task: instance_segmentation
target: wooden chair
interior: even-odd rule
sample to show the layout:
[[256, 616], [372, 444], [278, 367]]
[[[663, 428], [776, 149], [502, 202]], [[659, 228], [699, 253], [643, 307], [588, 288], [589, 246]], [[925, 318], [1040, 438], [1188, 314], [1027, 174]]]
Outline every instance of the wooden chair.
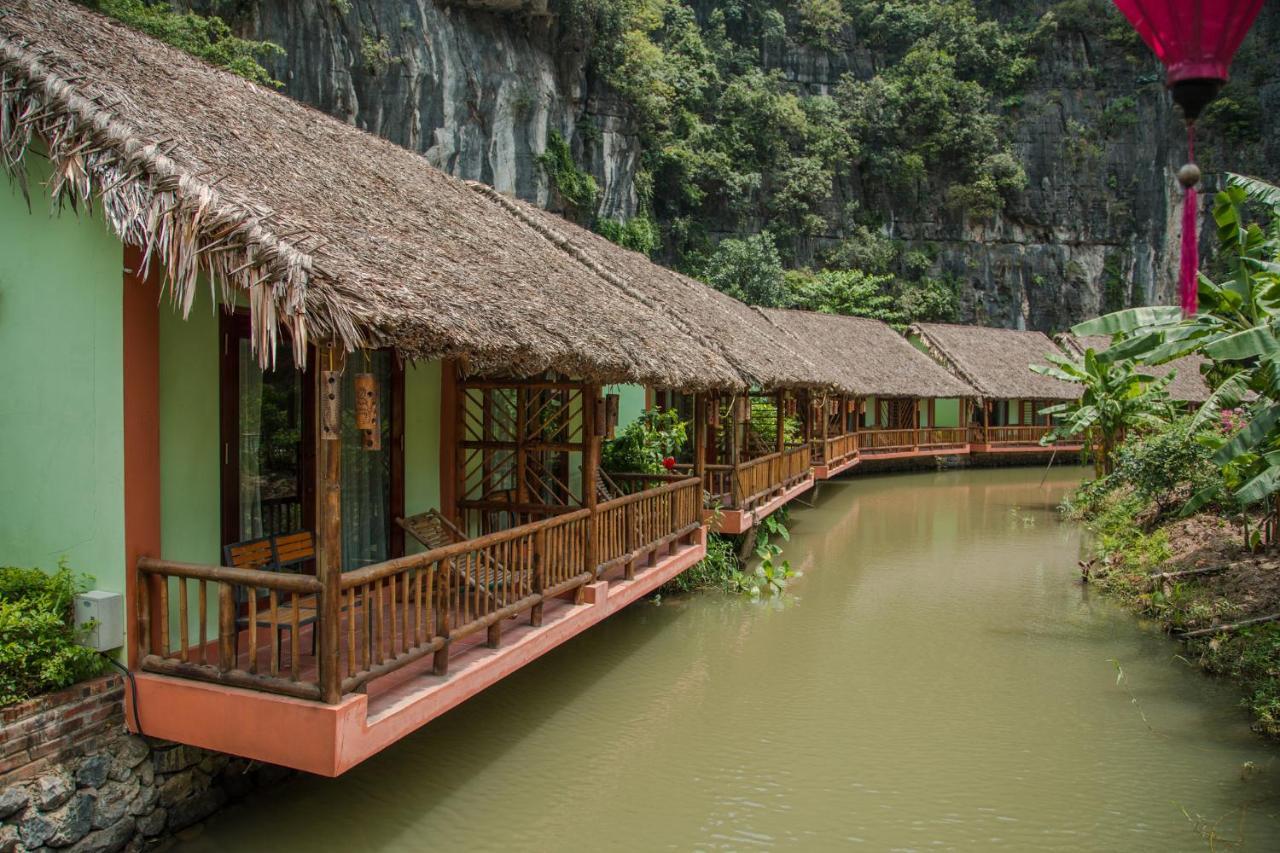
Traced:
[[[411, 536], [429, 550], [434, 550], [453, 544], [467, 541], [470, 537], [437, 510], [432, 509], [406, 518], [397, 518], [395, 522]], [[484, 583], [477, 580], [471, 571], [470, 561], [456, 561], [452, 563], [451, 578], [454, 583], [462, 585], [471, 591], [481, 587], [484, 595], [492, 599], [493, 583]], [[494, 561], [493, 565], [500, 573], [507, 574], [507, 570], [501, 562]]]
[[601, 468], [597, 466], [596, 473], [596, 484], [597, 502], [603, 503], [623, 495], [623, 492], [615, 481]]
[[[227, 545], [223, 549], [226, 566], [272, 572], [289, 570], [315, 557], [314, 541], [310, 531], [299, 531], [294, 533], [255, 539]], [[277, 655], [281, 646], [284, 632], [292, 629], [294, 610], [293, 600], [289, 599], [277, 606]], [[313, 595], [298, 598], [298, 627], [318, 622], [318, 602]], [[249, 590], [236, 586], [237, 619], [236, 653], [238, 657], [238, 630], [250, 628], [249, 617], [239, 615], [239, 606], [247, 601]], [[270, 613], [259, 608], [254, 627], [270, 627], [272, 623]], [[313, 656], [316, 650], [316, 630], [313, 626], [311, 649]], [[251, 593], [257, 597], [259, 591], [255, 587]]]

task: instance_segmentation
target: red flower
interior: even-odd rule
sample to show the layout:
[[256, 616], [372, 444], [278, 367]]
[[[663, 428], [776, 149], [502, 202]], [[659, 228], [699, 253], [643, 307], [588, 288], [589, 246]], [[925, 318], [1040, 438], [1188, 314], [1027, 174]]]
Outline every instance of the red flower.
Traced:
[[677, 464], [675, 458], [671, 456], [668, 456], [663, 459], [662, 464], [666, 470], [670, 471], [674, 469]]

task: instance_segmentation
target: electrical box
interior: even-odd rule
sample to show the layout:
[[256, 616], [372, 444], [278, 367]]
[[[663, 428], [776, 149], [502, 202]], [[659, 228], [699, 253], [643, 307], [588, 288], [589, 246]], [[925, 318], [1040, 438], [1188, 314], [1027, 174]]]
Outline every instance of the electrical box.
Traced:
[[75, 622], [77, 629], [83, 629], [90, 625], [81, 642], [85, 645], [98, 651], [109, 651], [122, 647], [125, 642], [125, 619], [124, 596], [118, 593], [96, 590], [77, 595], [75, 599]]

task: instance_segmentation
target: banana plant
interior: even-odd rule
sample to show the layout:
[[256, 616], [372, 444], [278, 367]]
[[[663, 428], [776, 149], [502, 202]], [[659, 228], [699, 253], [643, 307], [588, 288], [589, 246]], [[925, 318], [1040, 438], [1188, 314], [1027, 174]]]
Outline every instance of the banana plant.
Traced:
[[1053, 430], [1041, 440], [1043, 445], [1064, 438], [1081, 437], [1093, 439], [1095, 469], [1100, 476], [1112, 473], [1112, 453], [1128, 430], [1145, 428], [1156, 429], [1167, 423], [1173, 412], [1165, 389], [1172, 377], [1158, 377], [1138, 372], [1131, 360], [1103, 361], [1098, 353], [1089, 347], [1078, 362], [1062, 356], [1048, 355], [1049, 365], [1037, 365], [1030, 367], [1034, 372], [1081, 386], [1082, 394], [1079, 400], [1058, 404], [1041, 410], [1041, 414], [1054, 416], [1056, 420]]
[[[1112, 335], [1113, 346], [1097, 356], [1099, 362], [1118, 362], [1129, 358], [1152, 366], [1189, 354], [1201, 354], [1214, 364], [1209, 374], [1218, 384], [1193, 418], [1197, 426], [1216, 421], [1221, 411], [1245, 403], [1249, 424], [1217, 447], [1214, 459], [1235, 486], [1234, 498], [1245, 505], [1280, 495], [1280, 188], [1252, 178], [1229, 174], [1227, 187], [1215, 196], [1214, 212], [1220, 257], [1226, 264], [1225, 274], [1216, 282], [1202, 271], [1199, 277], [1200, 311], [1185, 319], [1176, 307], [1148, 307], [1120, 311], [1074, 326], [1076, 335]], [[1268, 209], [1263, 222], [1251, 220], [1247, 207], [1250, 203]], [[1280, 497], [1275, 497], [1273, 511], [1280, 510]]]

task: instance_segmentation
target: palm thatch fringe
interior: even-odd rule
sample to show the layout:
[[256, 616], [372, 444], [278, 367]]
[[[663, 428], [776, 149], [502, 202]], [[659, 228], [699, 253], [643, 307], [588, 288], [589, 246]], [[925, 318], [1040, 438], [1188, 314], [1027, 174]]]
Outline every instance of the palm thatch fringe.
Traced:
[[185, 313], [191, 310], [204, 277], [223, 306], [242, 301], [252, 309], [255, 350], [270, 365], [279, 338], [288, 333], [300, 363], [309, 341], [346, 348], [394, 347], [406, 360], [457, 359], [475, 373], [533, 376], [550, 369], [598, 383], [635, 382], [690, 389], [742, 387], [744, 378], [715, 351], [709, 349], [662, 313], [623, 293], [496, 204], [431, 165], [424, 157], [204, 62], [68, 0], [6, 0], [0, 9], [0, 163], [24, 186], [32, 151], [48, 155], [53, 167], [50, 189], [55, 202], [100, 210], [123, 242], [143, 248], [148, 267], [167, 273], [167, 297]]
[[223, 302], [232, 302], [232, 291], [244, 292], [250, 306], [254, 347], [263, 366], [272, 366], [281, 324], [289, 331], [297, 363], [304, 363], [311, 329], [352, 349], [367, 344], [353, 319], [337, 305], [328, 306], [325, 324], [308, 317], [307, 290], [312, 274], [312, 257], [269, 231], [261, 223], [271, 213], [225, 202], [214, 186], [185, 172], [164, 153], [162, 143], [141, 144], [134, 133], [97, 104], [77, 94], [73, 85], [14, 44], [0, 38], [0, 153], [4, 166], [30, 202], [26, 163], [35, 142], [39, 139], [52, 166], [50, 193], [54, 202], [91, 208], [97, 202], [113, 232], [125, 243], [143, 248], [145, 274], [157, 261], [165, 272], [171, 300], [186, 318], [193, 306], [201, 271], [220, 289]]

